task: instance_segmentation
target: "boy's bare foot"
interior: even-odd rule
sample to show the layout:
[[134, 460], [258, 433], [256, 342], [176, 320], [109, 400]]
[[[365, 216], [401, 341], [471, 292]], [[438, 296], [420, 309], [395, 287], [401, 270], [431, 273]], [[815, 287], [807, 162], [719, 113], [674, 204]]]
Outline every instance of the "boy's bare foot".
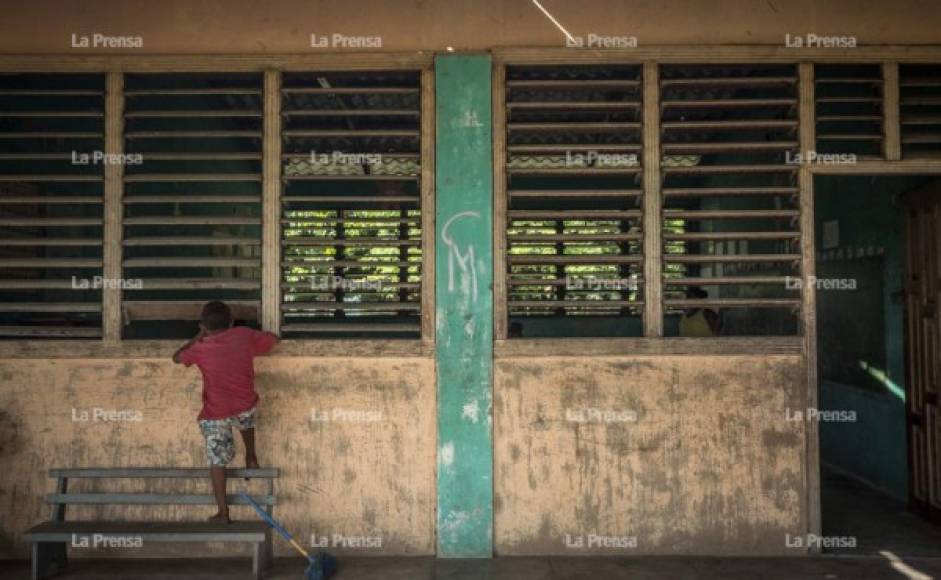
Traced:
[[211, 523], [227, 523], [225, 524], [231, 523], [229, 518], [228, 513], [218, 513], [210, 517], [206, 520]]
[[[247, 458], [246, 461], [246, 469], [259, 469], [260, 467], [259, 463], [256, 458]], [[246, 481], [250, 480], [249, 476], [244, 478]]]

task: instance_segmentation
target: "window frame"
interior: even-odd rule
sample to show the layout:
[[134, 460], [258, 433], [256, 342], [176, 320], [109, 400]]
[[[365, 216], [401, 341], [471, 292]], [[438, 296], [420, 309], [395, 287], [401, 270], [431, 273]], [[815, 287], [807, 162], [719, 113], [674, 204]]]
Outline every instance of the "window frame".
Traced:
[[[105, 75], [105, 152], [119, 154], [123, 151], [124, 95], [124, 75], [139, 73], [259, 73], [263, 75], [262, 178], [262, 264], [259, 324], [264, 330], [279, 333], [281, 301], [280, 257], [281, 249], [281, 130], [281, 76], [283, 72], [412, 70], [420, 73], [420, 115], [422, 269], [420, 338], [372, 338], [364, 339], [304, 338], [288, 339], [278, 353], [288, 356], [335, 356], [337, 352], [362, 352], [364, 356], [398, 353], [402, 356], [432, 356], [435, 337], [434, 270], [434, 176], [434, 96], [433, 55], [429, 53], [387, 53], [335, 54], [319, 55], [243, 56], [101, 56], [93, 57], [0, 55], [0, 73], [57, 73], [80, 72]], [[117, 287], [102, 289], [102, 338], [65, 340], [33, 339], [0, 341], [0, 356], [35, 356], [41, 353], [54, 355], [129, 358], [170, 356], [179, 340], [122, 339], [122, 291]], [[123, 167], [109, 163], [104, 169], [103, 277], [121, 278], [123, 270]]]

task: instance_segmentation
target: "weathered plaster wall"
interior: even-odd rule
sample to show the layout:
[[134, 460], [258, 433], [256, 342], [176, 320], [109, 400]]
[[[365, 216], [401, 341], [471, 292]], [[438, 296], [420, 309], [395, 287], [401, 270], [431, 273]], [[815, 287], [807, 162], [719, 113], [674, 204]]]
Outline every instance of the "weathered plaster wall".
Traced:
[[[277, 489], [279, 520], [306, 543], [311, 534], [381, 537], [381, 549], [332, 549], [338, 553], [427, 555], [434, 553], [435, 476], [435, 372], [433, 359], [425, 357], [393, 358], [312, 358], [268, 356], [257, 360], [257, 385], [261, 398], [258, 433], [259, 456], [263, 465], [282, 469]], [[164, 359], [32, 359], [0, 359], [0, 512], [0, 558], [26, 557], [29, 551], [19, 538], [25, 529], [49, 516], [42, 497], [53, 490], [45, 471], [51, 467], [126, 466], [204, 466], [203, 442], [195, 421], [200, 405], [200, 379], [198, 370], [181, 368]], [[141, 518], [200, 519], [212, 513], [210, 507], [154, 508], [123, 507], [109, 510], [108, 517]], [[144, 419], [139, 422], [73, 421], [72, 410], [92, 412], [95, 407], [139, 411]], [[216, 546], [194, 552], [191, 546], [121, 551], [122, 557], [175, 552], [186, 556], [235, 554], [239, 548]], [[314, 408], [320, 416], [335, 409], [372, 412], [373, 422], [310, 421]], [[251, 486], [258, 484], [230, 480], [229, 493]], [[94, 508], [69, 510], [76, 519], [94, 514]], [[207, 480], [192, 482], [198, 493], [210, 493]], [[237, 520], [254, 517], [243, 507], [232, 513]], [[276, 553], [288, 555], [291, 549], [278, 540]], [[243, 465], [241, 442], [235, 465]]]
[[[142, 49], [102, 49], [106, 52], [165, 54], [246, 53], [250, 54], [310, 52], [310, 34], [380, 36], [383, 50], [484, 50], [494, 47], [525, 46], [561, 46], [564, 36], [530, 0], [357, 0], [275, 0], [263, 2], [240, 0], [164, 0], [159, 2], [104, 0], [88, 3], [65, 0], [46, 0], [18, 3], [0, 19], [0, 53], [51, 53], [94, 52], [70, 47], [72, 33], [143, 37]], [[854, 35], [860, 44], [937, 44], [941, 13], [936, 0], [660, 0], [656, 2], [629, 0], [541, 0], [543, 4], [571, 34], [588, 38], [589, 34], [636, 37], [638, 45], [669, 44], [784, 44], [785, 34]]]
[[[498, 555], [550, 554], [797, 554], [801, 551], [786, 546], [786, 534], [795, 537], [805, 533], [805, 423], [787, 420], [787, 412], [807, 407], [800, 356], [539, 357], [497, 358], [495, 367], [494, 412], [495, 545]], [[620, 413], [619, 420], [577, 422], [578, 414], [591, 409]], [[615, 538], [628, 547], [588, 547], [590, 534]], [[587, 546], [575, 547], [580, 538]]]

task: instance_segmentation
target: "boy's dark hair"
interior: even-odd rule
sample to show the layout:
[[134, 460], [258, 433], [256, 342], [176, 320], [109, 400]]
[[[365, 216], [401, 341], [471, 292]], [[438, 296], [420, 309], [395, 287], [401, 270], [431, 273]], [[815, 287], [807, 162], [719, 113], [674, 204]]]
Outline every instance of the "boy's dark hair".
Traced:
[[221, 330], [229, 328], [232, 323], [232, 314], [228, 305], [221, 301], [210, 301], [203, 307], [201, 315], [201, 324], [208, 330]]

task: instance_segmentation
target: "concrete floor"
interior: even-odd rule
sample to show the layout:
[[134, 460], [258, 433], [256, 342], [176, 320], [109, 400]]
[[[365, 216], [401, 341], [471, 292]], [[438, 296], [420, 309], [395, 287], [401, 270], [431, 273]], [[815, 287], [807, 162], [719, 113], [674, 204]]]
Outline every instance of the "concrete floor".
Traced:
[[[864, 557], [825, 556], [812, 558], [797, 557], [781, 558], [687, 558], [665, 557], [613, 558], [500, 558], [492, 560], [436, 560], [432, 558], [376, 558], [342, 559], [340, 571], [332, 578], [339, 580], [591, 580], [639, 579], [662, 580], [695, 579], [762, 580], [823, 579], [827, 580], [912, 579], [941, 578], [941, 558], [905, 558], [894, 564], [885, 557]], [[68, 572], [54, 577], [65, 580], [250, 580], [250, 562], [246, 559], [160, 560], [157, 566], [154, 562], [127, 560], [78, 561], [72, 564]], [[279, 559], [274, 569], [268, 576], [268, 580], [301, 580], [305, 562], [299, 559]], [[27, 580], [29, 571], [26, 563], [0, 563], [0, 579]]]
[[[888, 578], [918, 580], [941, 577], [941, 526], [935, 526], [906, 511], [904, 504], [886, 497], [830, 470], [822, 473], [824, 535], [849, 535], [857, 537], [857, 548], [817, 557], [757, 558], [676, 557], [594, 558], [499, 558], [492, 560], [437, 560], [433, 558], [342, 558], [336, 580], [583, 580], [648, 579], [652, 580], [699, 579], [755, 579], [768, 580], [806, 578], [861, 580]], [[248, 580], [251, 576], [248, 558], [226, 559], [160, 560], [73, 560], [67, 572], [54, 577], [63, 580]], [[299, 558], [279, 559], [268, 576], [269, 580], [300, 580], [306, 564]], [[0, 580], [26, 580], [29, 576], [29, 562], [0, 562]]]

